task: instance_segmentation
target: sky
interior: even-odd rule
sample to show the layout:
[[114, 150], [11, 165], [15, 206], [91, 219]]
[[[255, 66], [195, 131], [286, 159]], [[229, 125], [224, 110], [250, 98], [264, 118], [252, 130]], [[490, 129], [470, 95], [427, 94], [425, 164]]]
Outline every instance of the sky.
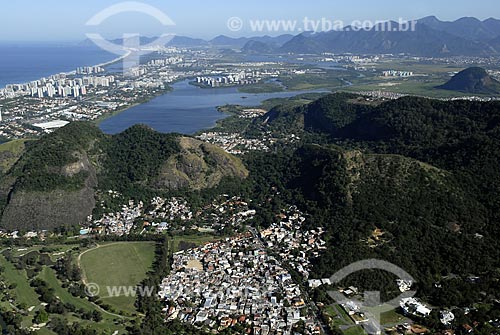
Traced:
[[[255, 35], [277, 35], [287, 32], [282, 29], [257, 31], [251, 27], [253, 20], [297, 20], [302, 27], [304, 18], [311, 20], [328, 20], [332, 22], [339, 20], [349, 24], [354, 20], [385, 20], [402, 18], [408, 20], [434, 15], [443, 20], [455, 20], [461, 17], [470, 16], [485, 19], [493, 16], [500, 19], [500, 1], [496, 0], [359, 0], [349, 1], [327, 0], [192, 0], [144, 0], [142, 3], [155, 7], [169, 17], [176, 25], [164, 26], [158, 20], [143, 13], [120, 13], [110, 17], [97, 26], [87, 26], [86, 22], [100, 12], [110, 6], [123, 3], [116, 0], [82, 0], [72, 1], [50, 0], [16, 0], [14, 1], [2, 1], [0, 17], [0, 42], [19, 41], [78, 41], [86, 39], [86, 33], [97, 33], [109, 38], [121, 37], [124, 33], [136, 33], [148, 36], [155, 36], [166, 33], [209, 39], [221, 34], [235, 37]], [[235, 17], [240, 18], [235, 27], [233, 23], [228, 29], [228, 20]], [[300, 32], [292, 29], [291, 33], [297, 34]]]

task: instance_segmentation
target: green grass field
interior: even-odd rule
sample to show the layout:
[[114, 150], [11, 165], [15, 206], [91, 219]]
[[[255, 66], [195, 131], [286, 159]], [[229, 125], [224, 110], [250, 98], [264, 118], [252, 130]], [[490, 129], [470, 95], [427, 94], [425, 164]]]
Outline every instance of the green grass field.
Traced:
[[8, 151], [17, 153], [21, 152], [24, 148], [24, 144], [28, 141], [23, 139], [21, 140], [14, 140], [1, 144], [0, 145], [0, 152]]
[[[10, 290], [11, 296], [14, 297], [15, 303], [16, 306], [28, 312], [22, 317], [23, 321], [22, 322], [23, 327], [31, 326], [33, 317], [34, 317], [36, 311], [41, 307], [41, 303], [35, 291], [29, 284], [28, 278], [25, 270], [17, 270], [12, 263], [8, 262], [3, 255], [0, 255], [0, 264], [4, 269], [2, 276], [7, 286], [13, 284], [16, 286], [13, 290]], [[14, 310], [13, 306], [7, 302], [1, 304], [4, 307], [8, 310]], [[31, 309], [31, 311], [27, 311]]]
[[[449, 98], [465, 96], [470, 96], [473, 94], [469, 94], [457, 92], [438, 89], [435, 89], [435, 87], [444, 83], [443, 81], [422, 82], [411, 80], [394, 80], [390, 82], [380, 82], [369, 84], [363, 84], [344, 88], [341, 90], [356, 93], [362, 91], [383, 91], [405, 94], [422, 96], [434, 98]], [[393, 85], [395, 86], [386, 86], [387, 84]]]
[[257, 84], [249, 85], [238, 88], [238, 91], [242, 93], [254, 94], [265, 93], [281, 92], [284, 91], [284, 87], [274, 83], [261, 83]]
[[79, 309], [81, 308], [87, 311], [92, 311], [96, 309], [94, 305], [93, 305], [87, 300], [75, 297], [62, 287], [61, 284], [57, 278], [54, 270], [48, 267], [44, 267], [38, 276], [38, 277], [46, 282], [50, 287], [54, 289], [55, 296], [59, 298], [63, 303], [69, 303], [73, 305]]
[[[67, 244], [69, 245], [59, 244], [61, 245], [54, 244], [56, 245], [52, 245], [47, 249], [51, 250], [47, 253], [53, 261], [54, 261], [63, 256], [63, 254], [69, 251], [73, 250], [78, 249], [78, 246]], [[11, 250], [13, 257], [20, 257], [24, 255], [28, 254], [34, 251], [41, 252], [44, 246], [34, 246], [30, 247], [16, 247]]]
[[332, 319], [330, 326], [337, 327], [349, 325], [353, 324], [351, 319], [350, 319], [348, 315], [344, 322], [344, 318], [343, 320], [342, 317], [346, 313], [342, 314], [338, 309], [341, 308], [341, 307], [337, 305], [335, 306], [327, 306], [324, 308], [324, 312]]
[[20, 304], [23, 304], [28, 307], [35, 306], [39, 306], [40, 302], [36, 293], [33, 288], [29, 285], [27, 276], [26, 271], [22, 270], [17, 270], [12, 263], [8, 262], [3, 255], [0, 255], [0, 263], [4, 268], [3, 276], [8, 284], [16, 284], [16, 288], [13, 291], [16, 297], [16, 301]]
[[[117, 318], [104, 312], [87, 300], [71, 295], [67, 290], [62, 287], [60, 282], [57, 278], [54, 270], [48, 267], [44, 267], [38, 277], [48, 283], [49, 287], [53, 288], [56, 296], [64, 303], [68, 303], [73, 305], [78, 309], [82, 309], [86, 311], [100, 310], [104, 319], [99, 323], [91, 322], [75, 318], [74, 321], [90, 327], [98, 331], [109, 330], [113, 332], [117, 331], [122, 335], [125, 331], [124, 327], [120, 325], [115, 325], [114, 320]], [[68, 320], [72, 319], [70, 315], [65, 316]]]
[[150, 242], [125, 242], [106, 244], [81, 254], [81, 263], [83, 278], [88, 283], [94, 283], [100, 286], [100, 296], [104, 302], [119, 310], [130, 313], [136, 312], [134, 305], [135, 297], [128, 296], [109, 297], [108, 287], [130, 287], [138, 285], [142, 280], [146, 278], [147, 272], [151, 269], [155, 254], [155, 244]]
[[26, 140], [14, 140], [1, 144], [0, 145], [0, 171], [4, 172], [8, 171], [17, 161], [23, 152], [25, 147]]
[[408, 321], [408, 319], [394, 310], [393, 310], [381, 314], [381, 319], [380, 323], [383, 325], [393, 325]]
[[[54, 270], [48, 266], [44, 266], [37, 277], [45, 281], [54, 291], [55, 295], [61, 302], [74, 305], [78, 309], [82, 309], [86, 311], [92, 311], [96, 310], [100, 311], [103, 317], [102, 321], [98, 323], [82, 319], [78, 314], [68, 313], [63, 316], [68, 322], [76, 322], [97, 331], [99, 334], [109, 332], [119, 334], [126, 334], [125, 323], [129, 321], [129, 318], [125, 318], [103, 310], [86, 299], [72, 296], [68, 290], [62, 287], [62, 283], [58, 279]], [[33, 324], [33, 318], [37, 310], [42, 308], [41, 302], [37, 294], [31, 286], [25, 270], [17, 270], [14, 265], [6, 260], [4, 256], [0, 254], [0, 266], [2, 266], [3, 270], [0, 276], [2, 281], [7, 285], [15, 284], [15, 288], [11, 290], [6, 290], [15, 300], [14, 305], [7, 302], [0, 302], [0, 306], [8, 310], [15, 310], [19, 308], [27, 312], [22, 317], [22, 325], [25, 329]], [[26, 253], [35, 251], [39, 251], [42, 247], [32, 247], [25, 250], [20, 250], [14, 249], [12, 253], [20, 256]], [[74, 247], [64, 245], [58, 246], [54, 245], [50, 253], [56, 252], [66, 251]], [[36, 333], [51, 335], [55, 333], [45, 327]], [[50, 315], [51, 319], [59, 315]]]
[[54, 332], [45, 327], [35, 333], [38, 335], [51, 335], [55, 334]]
[[360, 326], [353, 326], [355, 327], [351, 327], [344, 331], [343, 330], [344, 335], [366, 335], [366, 333], [362, 327]]
[[391, 60], [379, 62], [372, 65], [372, 67], [380, 71], [387, 70], [406, 71], [410, 71], [418, 74], [437, 75], [442, 74], [446, 75], [451, 72], [459, 72], [468, 67], [466, 66], [462, 66], [439, 63], [434, 64], [430, 63], [425, 63], [409, 60], [393, 59], [389, 59]]
[[305, 90], [328, 89], [333, 89], [340, 88], [346, 85], [344, 79], [350, 81], [355, 77], [353, 72], [345, 71], [329, 71], [325, 73], [296, 75], [292, 77], [281, 77], [280, 79], [285, 86], [291, 91]]

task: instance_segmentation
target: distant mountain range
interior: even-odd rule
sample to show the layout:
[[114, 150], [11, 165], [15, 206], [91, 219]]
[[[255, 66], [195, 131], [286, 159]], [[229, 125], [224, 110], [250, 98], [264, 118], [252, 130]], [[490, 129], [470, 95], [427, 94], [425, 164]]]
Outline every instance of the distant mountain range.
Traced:
[[[416, 21], [415, 29], [391, 31], [400, 25], [396, 22], [382, 23], [367, 30], [358, 30], [348, 26], [341, 31], [337, 30], [317, 33], [305, 32], [295, 36], [288, 34], [278, 36], [246, 37], [235, 38], [221, 35], [209, 40], [197, 39], [184, 36], [175, 36], [168, 44], [169, 46], [186, 47], [206, 47], [223, 48], [240, 50], [246, 53], [269, 54], [318, 54], [327, 52], [332, 53], [381, 54], [409, 54], [417, 56], [437, 57], [448, 56], [483, 56], [500, 55], [500, 20], [492, 18], [483, 21], [470, 17], [465, 17], [452, 22], [441, 21], [433, 15]], [[141, 44], [147, 44], [153, 42], [156, 38], [141, 37]], [[112, 41], [117, 44], [123, 44], [122, 38]], [[83, 45], [92, 45], [93, 41], [85, 40]], [[391, 29], [386, 28], [390, 25]]]
[[[206, 40], [177, 35], [166, 45], [177, 47], [210, 47], [240, 49], [250, 42], [255, 42], [262, 43], [272, 48], [273, 51], [294, 38], [294, 35], [288, 34], [284, 34], [276, 37], [266, 36], [246, 37], [234, 38], [223, 35], [220, 35], [210, 40]], [[152, 43], [158, 38], [156, 37], [147, 37], [141, 36], [140, 39], [141, 45]], [[89, 39], [88, 39], [79, 44], [83, 46], [92, 46], [95, 44]], [[123, 38], [111, 40], [112, 43], [119, 45], [123, 45]]]
[[294, 38], [294, 35], [286, 34], [275, 37], [268, 36], [256, 37], [251, 37], [233, 38], [221, 35], [209, 41], [208, 43], [213, 46], [226, 47], [231, 47], [242, 48], [249, 43], [262, 43], [274, 47], [281, 47], [281, 46]]
[[[315, 34], [305, 33], [297, 36], [275, 51], [281, 53], [309, 53], [314, 54], [326, 52], [339, 53], [388, 54], [398, 54], [403, 53], [421, 56], [437, 57], [442, 56], [455, 56], [459, 55], [474, 56], [500, 55], [500, 20], [490, 19], [483, 21], [473, 18], [464, 18], [451, 22], [442, 22], [435, 17], [431, 16], [416, 21], [415, 31], [389, 31], [380, 27], [387, 27], [387, 23], [378, 25], [369, 30], [355, 31], [349, 27], [343, 31], [333, 31]], [[398, 22], [391, 22], [391, 28], [398, 27]]]

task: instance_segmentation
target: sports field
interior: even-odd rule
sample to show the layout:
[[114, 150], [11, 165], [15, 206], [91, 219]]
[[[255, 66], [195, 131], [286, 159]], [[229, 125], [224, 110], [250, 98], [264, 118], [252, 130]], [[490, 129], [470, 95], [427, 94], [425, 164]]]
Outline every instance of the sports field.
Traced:
[[81, 254], [79, 258], [79, 262], [82, 269], [82, 276], [85, 283], [97, 284], [100, 290], [99, 295], [103, 301], [118, 310], [130, 313], [135, 313], [134, 303], [136, 299], [133, 295], [127, 294], [124, 290], [120, 296], [110, 296], [109, 291], [112, 287], [133, 287], [139, 284], [142, 280], [146, 278], [147, 272], [151, 269], [154, 258], [155, 244], [151, 242], [120, 242], [100, 245], [96, 248], [87, 251]]

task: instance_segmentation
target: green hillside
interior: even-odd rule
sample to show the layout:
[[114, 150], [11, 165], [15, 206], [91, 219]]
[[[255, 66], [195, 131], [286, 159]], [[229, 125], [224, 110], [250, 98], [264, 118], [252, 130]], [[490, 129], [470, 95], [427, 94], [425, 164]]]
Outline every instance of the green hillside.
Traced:
[[[273, 204], [266, 205], [258, 222], [264, 225], [271, 220], [270, 213], [282, 203], [294, 203], [311, 215], [308, 221], [312, 227], [323, 226], [328, 233], [328, 252], [316, 260], [314, 275], [318, 277], [330, 276], [337, 270], [354, 261], [370, 258], [384, 259], [399, 265], [416, 277], [422, 294], [429, 302], [439, 304], [447, 299], [458, 305], [466, 305], [476, 301], [480, 291], [494, 293], [499, 267], [500, 253], [496, 247], [496, 241], [500, 235], [500, 169], [500, 104], [463, 101], [447, 102], [409, 97], [387, 102], [371, 101], [353, 95], [335, 94], [320, 99], [304, 107], [277, 107], [255, 122], [253, 128], [265, 131], [300, 134], [303, 143], [271, 156], [255, 154], [246, 157], [246, 163], [250, 170], [250, 177], [256, 185], [276, 185], [281, 193]], [[451, 273], [467, 278], [471, 273], [485, 278], [481, 285], [451, 282], [438, 292], [434, 286], [434, 282]], [[394, 279], [380, 274], [364, 273], [354, 281], [359, 286], [374, 282], [370, 289], [380, 289], [380, 285], [389, 287]], [[267, 197], [259, 193], [257, 197], [263, 201]], [[255, 191], [262, 192], [263, 187], [259, 186]]]
[[438, 87], [440, 89], [476, 94], [496, 94], [500, 93], [500, 82], [492, 78], [483, 68], [477, 67], [472, 67], [462, 71], [457, 74], [445, 84]]
[[[174, 134], [160, 134], [145, 126], [139, 125], [113, 136], [105, 135], [93, 123], [75, 122], [59, 130], [36, 141], [28, 142], [25, 150], [18, 152], [19, 159], [0, 179], [0, 202], [3, 214], [0, 226], [6, 229], [49, 229], [64, 226], [77, 226], [96, 210], [96, 192], [114, 190], [123, 194], [124, 199], [145, 200], [153, 194], [191, 188], [198, 190], [217, 186], [221, 180], [227, 177], [245, 178], [248, 172], [240, 161], [215, 146]], [[194, 172], [187, 169], [194, 160], [202, 167]], [[184, 168], [177, 163], [174, 170], [171, 166], [173, 160], [189, 162]], [[188, 140], [192, 145], [188, 148], [184, 147]], [[164, 182], [167, 175], [169, 182]]]

